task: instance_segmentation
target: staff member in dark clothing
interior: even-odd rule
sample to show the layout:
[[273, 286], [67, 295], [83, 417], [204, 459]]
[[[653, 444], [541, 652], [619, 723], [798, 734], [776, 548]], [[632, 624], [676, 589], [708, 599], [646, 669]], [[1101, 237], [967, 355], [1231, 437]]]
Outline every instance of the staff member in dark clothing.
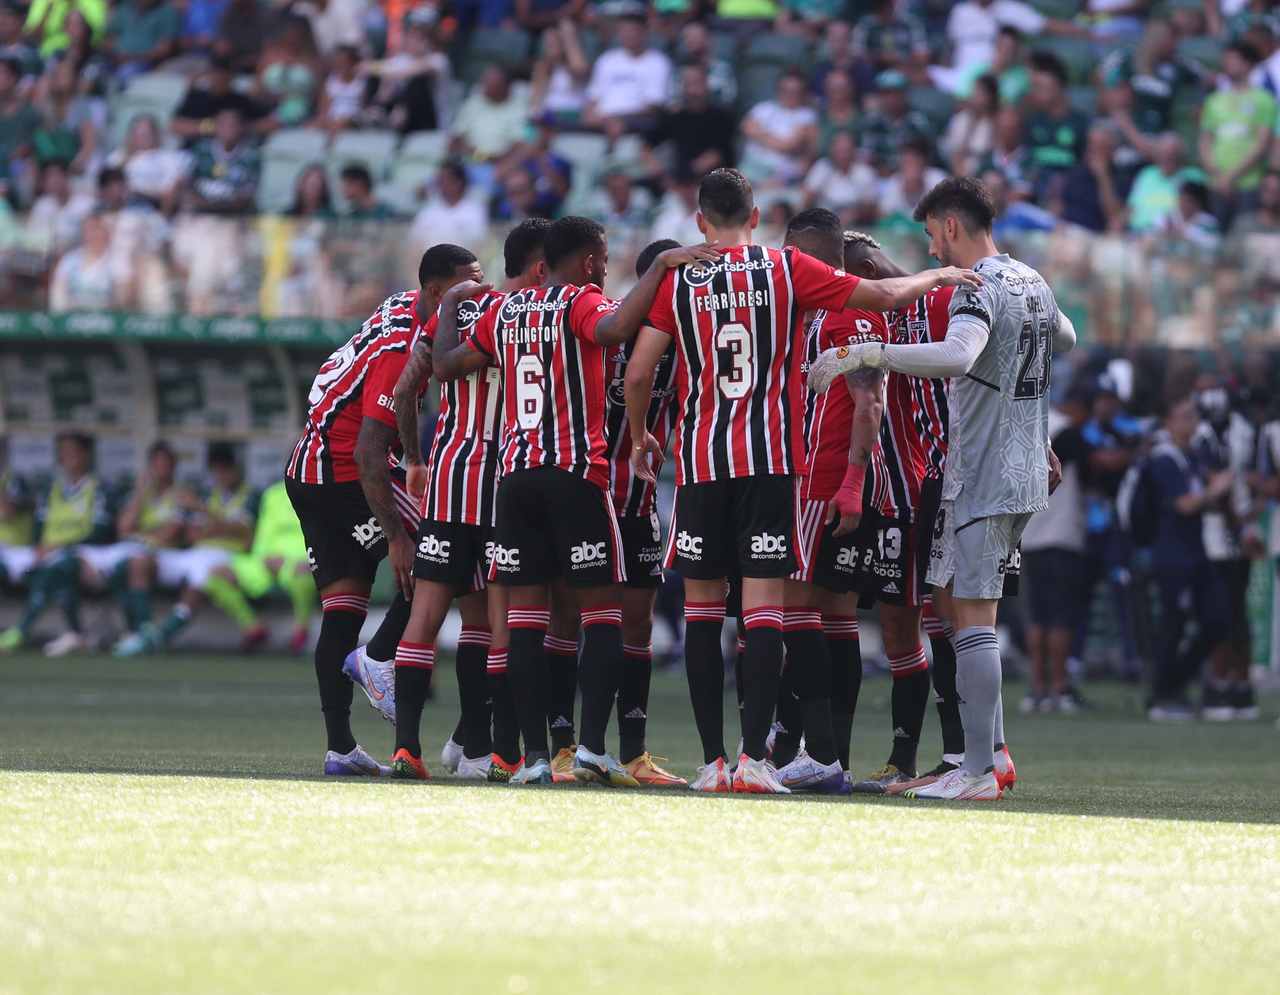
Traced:
[[[1196, 716], [1187, 699], [1187, 689], [1214, 647], [1222, 640], [1226, 628], [1225, 607], [1218, 579], [1211, 567], [1203, 542], [1203, 512], [1230, 492], [1233, 476], [1228, 470], [1208, 474], [1198, 460], [1191, 443], [1200, 421], [1194, 399], [1186, 398], [1172, 403], [1164, 420], [1167, 437], [1154, 447], [1146, 471], [1158, 522], [1152, 551], [1152, 572], [1159, 592], [1161, 619], [1148, 717], [1154, 721], [1190, 720]], [[1184, 644], [1184, 638], [1190, 621], [1196, 622], [1196, 635]]]

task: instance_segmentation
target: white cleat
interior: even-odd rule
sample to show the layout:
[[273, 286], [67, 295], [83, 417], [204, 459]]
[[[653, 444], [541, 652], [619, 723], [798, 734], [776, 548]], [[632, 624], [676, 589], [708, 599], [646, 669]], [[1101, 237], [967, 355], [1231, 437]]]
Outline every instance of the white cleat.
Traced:
[[932, 784], [904, 791], [905, 797], [917, 799], [995, 801], [1001, 798], [1002, 792], [993, 769], [981, 775], [970, 775], [960, 767], [945, 774]]
[[475, 758], [468, 758], [464, 756], [458, 764], [454, 772], [460, 779], [486, 780], [492, 763], [490, 754]]
[[327, 751], [324, 762], [324, 775], [329, 776], [361, 776], [382, 777], [389, 776], [391, 768], [378, 762], [357, 744], [348, 754], [340, 754], [335, 751]]
[[43, 652], [46, 657], [53, 658], [58, 658], [87, 650], [89, 646], [88, 642], [81, 634], [74, 631], [67, 631], [54, 639], [45, 646]]
[[715, 761], [698, 767], [696, 776], [689, 785], [689, 790], [707, 793], [730, 793], [732, 789], [732, 779], [726, 762], [723, 757], [719, 757]]
[[395, 724], [395, 694], [394, 661], [376, 661], [369, 657], [364, 646], [360, 646], [347, 655], [342, 666], [342, 673], [365, 692], [371, 706], [387, 721]]
[[523, 760], [517, 770], [511, 777], [508, 784], [520, 786], [533, 784], [540, 785], [548, 785], [553, 783], [551, 767], [549, 761], [544, 759], [539, 759], [534, 761], [532, 765], [526, 765]]
[[755, 760], [742, 753], [734, 772], [732, 787], [733, 793], [784, 794], [791, 793], [789, 788], [779, 780], [777, 771], [768, 760]]
[[450, 737], [442, 749], [441, 754], [441, 763], [448, 773], [457, 774], [460, 765], [464, 759], [464, 753], [463, 746]]
[[802, 750], [792, 762], [777, 770], [777, 779], [791, 791], [807, 791], [828, 794], [846, 794], [851, 792], [851, 783], [845, 778], [845, 773], [838, 760], [825, 765], [818, 762]]

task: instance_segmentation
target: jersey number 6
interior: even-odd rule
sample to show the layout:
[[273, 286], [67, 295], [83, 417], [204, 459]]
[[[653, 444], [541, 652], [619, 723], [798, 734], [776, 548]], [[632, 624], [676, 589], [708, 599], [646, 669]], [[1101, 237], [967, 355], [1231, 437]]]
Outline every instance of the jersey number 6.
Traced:
[[526, 354], [519, 359], [516, 366], [516, 383], [517, 421], [521, 430], [535, 430], [541, 423], [544, 404], [544, 376], [541, 358], [532, 354]]

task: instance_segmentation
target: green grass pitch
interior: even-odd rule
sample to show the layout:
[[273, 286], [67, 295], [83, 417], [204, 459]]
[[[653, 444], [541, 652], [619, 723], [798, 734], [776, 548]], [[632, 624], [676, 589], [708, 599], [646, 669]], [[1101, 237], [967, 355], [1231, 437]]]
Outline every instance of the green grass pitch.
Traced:
[[[1009, 687], [1009, 735], [1022, 780], [1012, 798], [996, 805], [945, 807], [910, 801], [714, 798], [576, 787], [522, 790], [484, 785], [324, 782], [317, 775], [324, 745], [310, 663], [270, 658], [236, 660], [179, 655], [143, 662], [0, 659], [0, 993], [545, 993], [970, 992], [977, 993], [1274, 992], [1280, 949], [1280, 735], [1272, 725], [1155, 727], [1140, 720], [1134, 691], [1094, 688], [1101, 708], [1085, 717], [1020, 719], [1012, 714], [1020, 686]], [[697, 763], [696, 741], [682, 676], [658, 675], [654, 682], [649, 745], [685, 774]], [[865, 683], [855, 741], [857, 770], [879, 766], [888, 743], [887, 680]], [[445, 666], [423, 730], [430, 763], [456, 718], [455, 678]], [[357, 735], [375, 753], [388, 753], [391, 733], [356, 694]], [[939, 743], [931, 710], [921, 760], [934, 763]]]

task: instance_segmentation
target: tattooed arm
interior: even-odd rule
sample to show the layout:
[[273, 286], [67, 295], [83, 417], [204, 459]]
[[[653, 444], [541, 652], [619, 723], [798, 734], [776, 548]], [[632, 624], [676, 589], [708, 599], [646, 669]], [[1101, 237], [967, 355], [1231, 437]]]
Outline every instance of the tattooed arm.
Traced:
[[878, 369], [863, 369], [846, 375], [846, 381], [855, 406], [850, 436], [849, 465], [844, 478], [828, 512], [827, 523], [833, 522], [838, 516], [839, 522], [834, 534], [840, 536], [853, 532], [859, 525], [862, 513], [862, 494], [867, 466], [878, 434], [883, 413], [883, 371]]
[[421, 340], [415, 347], [395, 386], [393, 394], [393, 408], [407, 471], [409, 475], [408, 490], [415, 498], [420, 495], [426, 484], [420, 445], [419, 420], [419, 400], [420, 388], [426, 384], [432, 374], [432, 361], [431, 350], [425, 340]]
[[403, 525], [396, 507], [390, 476], [387, 455], [396, 442], [396, 430], [390, 424], [366, 416], [362, 421], [354, 453], [363, 493], [388, 542], [388, 553], [398, 586], [408, 600], [412, 598], [412, 572], [414, 543]]

